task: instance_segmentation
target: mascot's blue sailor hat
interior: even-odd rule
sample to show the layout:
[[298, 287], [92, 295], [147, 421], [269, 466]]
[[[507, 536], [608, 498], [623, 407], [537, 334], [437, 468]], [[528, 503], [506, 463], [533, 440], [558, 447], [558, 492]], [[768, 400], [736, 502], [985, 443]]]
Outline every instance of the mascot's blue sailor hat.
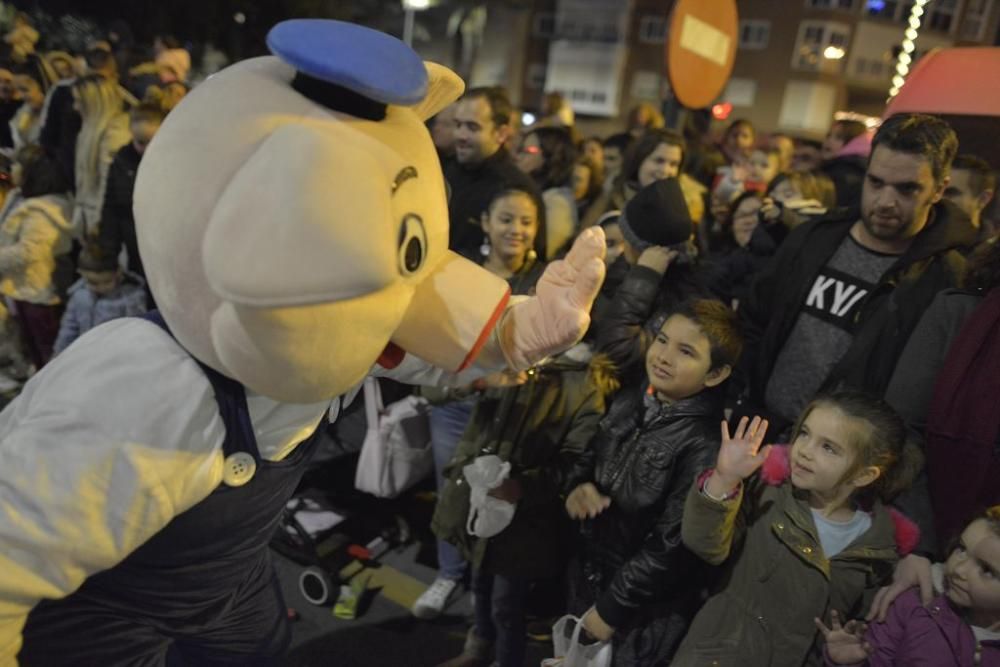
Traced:
[[416, 52], [399, 40], [387, 34], [355, 24], [323, 19], [293, 19], [276, 24], [268, 33], [267, 44], [272, 53], [297, 70], [292, 86], [302, 94], [331, 109], [371, 120], [380, 120], [385, 117], [385, 107], [389, 104], [408, 106], [417, 104], [427, 95], [428, 77], [423, 61]]

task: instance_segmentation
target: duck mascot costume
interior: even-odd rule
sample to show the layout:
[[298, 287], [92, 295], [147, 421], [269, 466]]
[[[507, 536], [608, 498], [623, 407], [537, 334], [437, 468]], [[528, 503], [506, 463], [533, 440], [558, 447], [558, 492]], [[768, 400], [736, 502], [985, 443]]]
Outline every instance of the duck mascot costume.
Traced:
[[318, 423], [371, 374], [421, 384], [461, 383], [503, 368], [524, 369], [576, 343], [589, 324], [589, 309], [603, 279], [603, 238], [598, 227], [581, 235], [565, 260], [551, 263], [531, 298], [510, 299], [506, 282], [448, 251], [446, 194], [441, 169], [424, 121], [459, 97], [463, 82], [446, 68], [425, 62], [395, 38], [358, 26], [327, 20], [295, 20], [278, 24], [267, 37], [272, 55], [238, 63], [200, 84], [171, 114], [143, 157], [134, 196], [138, 241], [159, 312], [110, 322], [87, 333], [37, 374], [0, 416], [0, 665], [276, 665], [290, 642], [286, 610], [270, 560], [267, 542], [311, 455]]

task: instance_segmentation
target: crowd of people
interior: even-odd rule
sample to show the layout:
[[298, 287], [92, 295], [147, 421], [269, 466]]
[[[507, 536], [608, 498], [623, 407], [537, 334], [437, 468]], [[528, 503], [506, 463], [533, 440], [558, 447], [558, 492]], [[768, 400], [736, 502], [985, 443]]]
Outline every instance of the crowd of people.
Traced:
[[[430, 419], [438, 494], [432, 526], [438, 540], [438, 577], [412, 607], [418, 619], [438, 617], [466, 584], [474, 593], [474, 620], [462, 652], [449, 666], [524, 665], [528, 597], [539, 581], [565, 584], [565, 611], [578, 615], [591, 639], [612, 642], [614, 665], [829, 665], [1000, 664], [1000, 245], [997, 226], [984, 215], [995, 191], [995, 174], [984, 160], [961, 152], [956, 134], [942, 119], [918, 114], [893, 115], [875, 130], [853, 119], [833, 122], [823, 143], [777, 134], [762, 137], [747, 120], [733, 121], [715, 144], [693, 130], [674, 132], [650, 104], [633, 109], [624, 132], [581, 138], [568, 104], [551, 95], [539, 122], [525, 128], [502, 87], [473, 88], [429, 123], [448, 187], [451, 248], [509, 282], [513, 295], [530, 295], [546, 264], [561, 257], [584, 229], [600, 225], [607, 236], [607, 276], [582, 343], [530, 371], [491, 375], [466, 386], [420, 390], [433, 404]], [[192, 59], [171, 37], [158, 38], [145, 57], [129, 63], [115, 40], [93, 42], [82, 54], [37, 51], [43, 40], [22, 15], [0, 53], [0, 284], [5, 375], [17, 382], [36, 372], [84, 332], [110, 319], [140, 314], [156, 306], [145, 285], [132, 214], [132, 191], [142, 154], [166, 116], [185, 94]], [[510, 464], [509, 475], [489, 493], [496, 516], [470, 531], [470, 493], [463, 469], [486, 454]]]
[[[656, 109], [640, 106], [620, 135], [581, 138], [556, 99], [538, 123], [523, 129], [504, 89], [475, 87], [429, 124], [450, 189], [451, 247], [510, 282], [514, 294], [529, 293], [545, 262], [560, 258], [580, 231], [597, 224], [606, 230], [608, 272], [583, 343], [528, 373], [498, 375], [442, 392], [427, 391], [439, 494], [432, 527], [438, 538], [439, 576], [411, 608], [421, 620], [440, 616], [466, 584], [474, 594], [474, 618], [462, 653], [446, 666], [524, 665], [528, 598], [540, 582], [562, 582], [567, 612], [578, 615], [591, 639], [612, 642], [614, 665], [1000, 664], [1000, 405], [1000, 246], [995, 225], [983, 215], [995, 190], [995, 176], [986, 161], [959, 153], [958, 138], [945, 121], [928, 115], [897, 114], [875, 129], [855, 120], [835, 120], [822, 144], [780, 135], [760, 136], [746, 120], [732, 121], [716, 145], [663, 127]], [[510, 463], [510, 475], [489, 494], [507, 508], [488, 532], [469, 530], [470, 494], [463, 470], [486, 454]]]
[[0, 50], [0, 280], [4, 303], [0, 305], [0, 328], [3, 332], [3, 391], [15, 389], [82, 333], [112, 318], [142, 314], [154, 305], [145, 284], [132, 215], [132, 190], [141, 156], [165, 117], [189, 90], [185, 81], [191, 69], [190, 55], [172, 37], [158, 37], [147, 53], [124, 54], [113, 39], [91, 41], [80, 54], [38, 49], [45, 41], [25, 14], [18, 15]]

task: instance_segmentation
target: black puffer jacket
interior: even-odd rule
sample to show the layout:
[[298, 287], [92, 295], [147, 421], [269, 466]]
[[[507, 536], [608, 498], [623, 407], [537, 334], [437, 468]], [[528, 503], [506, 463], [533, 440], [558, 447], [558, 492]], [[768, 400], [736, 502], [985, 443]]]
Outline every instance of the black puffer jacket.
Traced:
[[[965, 263], [960, 250], [974, 243], [976, 232], [966, 216], [950, 203], [942, 201], [932, 207], [932, 218], [864, 300], [855, 318], [852, 344], [830, 373], [824, 386], [847, 385], [882, 396], [895, 368], [897, 360], [915, 326], [938, 292], [958, 285]], [[739, 311], [743, 327], [745, 343], [738, 380], [743, 387], [749, 413], [762, 410], [765, 390], [778, 355], [788, 338], [817, 275], [832, 257], [859, 217], [858, 210], [836, 210], [827, 218], [804, 224], [791, 233], [766, 268], [759, 273]]]
[[[686, 493], [696, 476], [714, 464], [720, 443], [719, 424], [723, 416], [721, 403], [711, 390], [670, 405], [655, 404], [646, 397], [645, 384], [619, 392], [589, 450], [578, 462], [570, 476], [575, 483], [593, 482], [602, 493], [612, 498], [610, 507], [593, 520], [584, 521], [578, 581], [572, 582], [576, 599], [590, 597], [602, 618], [619, 631], [615, 642], [628, 643], [637, 633], [655, 635], [661, 652], [641, 664], [656, 664], [676, 648], [696, 607], [697, 591], [704, 582], [700, 562], [681, 543], [681, 522]], [[652, 624], [656, 632], [647, 632]]]

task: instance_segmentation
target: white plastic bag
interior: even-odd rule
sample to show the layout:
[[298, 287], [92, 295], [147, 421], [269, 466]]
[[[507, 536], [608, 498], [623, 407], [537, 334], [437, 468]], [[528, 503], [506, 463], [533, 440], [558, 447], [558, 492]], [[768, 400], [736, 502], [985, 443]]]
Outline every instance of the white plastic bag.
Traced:
[[433, 469], [433, 454], [427, 414], [428, 410], [426, 399], [410, 396], [384, 407], [380, 389], [376, 378], [366, 378], [364, 382], [364, 396], [367, 421], [367, 431], [356, 470], [355, 485], [357, 489], [384, 498], [395, 497], [432, 473]]
[[[610, 642], [599, 642], [584, 646], [580, 641], [580, 635], [583, 628], [582, 619], [571, 615], [566, 615], [558, 620], [554, 625], [552, 634], [553, 638], [554, 658], [543, 660], [542, 667], [610, 667], [612, 660], [612, 646]], [[570, 622], [575, 624], [571, 635], [567, 636], [567, 627]]]
[[511, 523], [516, 509], [516, 505], [488, 495], [489, 491], [500, 486], [508, 476], [511, 468], [510, 464], [493, 455], [479, 456], [471, 463], [463, 467], [463, 474], [470, 487], [470, 508], [466, 526], [468, 534], [483, 538], [489, 538], [498, 534]]

